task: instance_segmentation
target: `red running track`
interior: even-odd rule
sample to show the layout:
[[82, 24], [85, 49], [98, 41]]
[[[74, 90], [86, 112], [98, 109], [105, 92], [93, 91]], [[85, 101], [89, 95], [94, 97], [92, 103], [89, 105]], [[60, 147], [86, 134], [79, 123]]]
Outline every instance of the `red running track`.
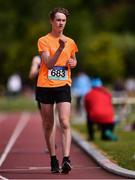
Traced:
[[[73, 169], [68, 175], [58, 174], [51, 174], [50, 169], [49, 155], [46, 151], [46, 145], [44, 139], [42, 128], [42, 124], [40, 116], [38, 112], [31, 113], [27, 112], [20, 113], [12, 113], [6, 114], [0, 113], [0, 179], [4, 180], [11, 179], [28, 179], [38, 180], [43, 179], [124, 179], [121, 177], [107, 172], [100, 167], [88, 156], [77, 146], [72, 141], [71, 152], [71, 157]], [[59, 130], [57, 130], [57, 140], [56, 138], [58, 148], [57, 149], [57, 156], [61, 164], [62, 158], [61, 140]]]

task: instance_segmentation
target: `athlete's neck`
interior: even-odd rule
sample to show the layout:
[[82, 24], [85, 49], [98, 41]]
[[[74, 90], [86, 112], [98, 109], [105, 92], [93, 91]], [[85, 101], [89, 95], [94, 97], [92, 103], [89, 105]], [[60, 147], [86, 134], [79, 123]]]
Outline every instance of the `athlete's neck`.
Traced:
[[63, 31], [60, 32], [52, 31], [51, 30], [50, 34], [55, 37], [58, 38], [62, 36], [63, 36]]

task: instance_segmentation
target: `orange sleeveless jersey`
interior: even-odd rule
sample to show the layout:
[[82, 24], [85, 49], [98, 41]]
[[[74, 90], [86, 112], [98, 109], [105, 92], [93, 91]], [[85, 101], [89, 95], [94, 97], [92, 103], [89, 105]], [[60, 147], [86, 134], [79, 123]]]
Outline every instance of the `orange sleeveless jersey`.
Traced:
[[[43, 60], [42, 60], [39, 72], [37, 84], [38, 87], [58, 87], [63, 86], [67, 84], [70, 86], [71, 86], [71, 70], [69, 64], [68, 66], [66, 65], [70, 57], [74, 55], [78, 50], [78, 49], [74, 41], [71, 39], [67, 37], [66, 36], [67, 40], [65, 47], [59, 57], [54, 67], [50, 70], [47, 68]], [[49, 32], [47, 35], [40, 38], [39, 37], [38, 44], [38, 49], [39, 53], [48, 51], [52, 57], [53, 57], [59, 46], [59, 38], [53, 37]]]

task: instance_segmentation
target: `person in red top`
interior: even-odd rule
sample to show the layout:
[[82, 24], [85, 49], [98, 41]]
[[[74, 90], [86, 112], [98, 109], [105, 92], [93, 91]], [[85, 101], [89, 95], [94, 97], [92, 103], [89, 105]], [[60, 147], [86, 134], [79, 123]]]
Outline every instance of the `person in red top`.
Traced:
[[117, 137], [113, 134], [114, 124], [115, 126], [114, 115], [114, 109], [112, 103], [112, 97], [110, 92], [104, 87], [103, 88], [102, 81], [98, 78], [96, 78], [92, 80], [92, 90], [91, 90], [85, 95], [84, 100], [84, 104], [87, 116], [87, 123], [89, 139], [92, 140], [94, 139], [94, 125], [95, 123], [99, 125], [100, 125], [101, 131], [101, 139], [106, 140], [117, 140]]
[[[38, 50], [41, 57], [41, 65], [39, 71], [36, 90], [36, 100], [40, 102], [41, 106], [41, 110], [43, 115], [43, 120], [45, 131], [45, 138], [48, 149], [50, 154], [51, 164], [51, 173], [68, 173], [71, 169], [70, 155], [71, 137], [70, 119], [71, 97], [71, 91], [70, 89], [72, 81], [71, 78], [71, 69], [76, 67], [77, 63], [76, 57], [76, 53], [78, 49], [74, 40], [64, 35], [63, 33], [69, 14], [68, 10], [64, 8], [54, 8], [50, 13], [51, 32], [43, 36], [38, 39]], [[55, 148], [55, 142], [51, 142], [51, 138], [53, 130], [54, 118], [54, 106], [55, 102], [58, 111], [58, 115], [62, 134], [63, 150], [63, 158], [61, 168], [61, 170], [59, 166], [59, 162], [56, 155]]]

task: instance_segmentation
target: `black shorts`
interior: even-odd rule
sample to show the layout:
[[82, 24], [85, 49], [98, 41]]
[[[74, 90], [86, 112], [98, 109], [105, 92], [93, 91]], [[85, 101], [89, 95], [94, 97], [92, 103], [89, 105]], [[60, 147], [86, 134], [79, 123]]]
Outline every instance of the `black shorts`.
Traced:
[[36, 100], [40, 102], [40, 103], [47, 104], [51, 104], [63, 102], [70, 102], [71, 104], [71, 93], [70, 86], [68, 85], [64, 85], [66, 86], [58, 87], [47, 88], [41, 87], [36, 87]]

